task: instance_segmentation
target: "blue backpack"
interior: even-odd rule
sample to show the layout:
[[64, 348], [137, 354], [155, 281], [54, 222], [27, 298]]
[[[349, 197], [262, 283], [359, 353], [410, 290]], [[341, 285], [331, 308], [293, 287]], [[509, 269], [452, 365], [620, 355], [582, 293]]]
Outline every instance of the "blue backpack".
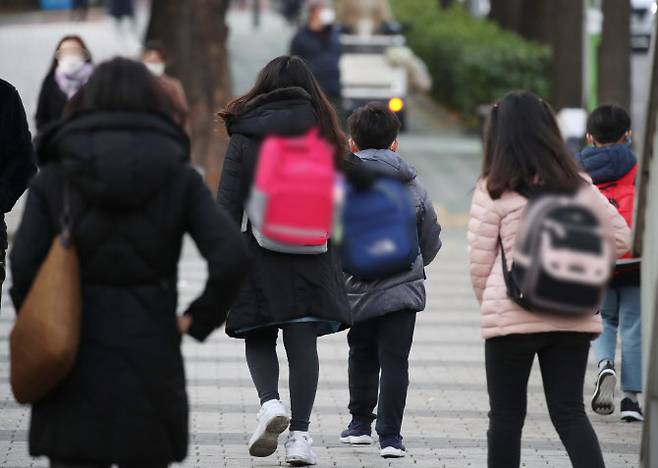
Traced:
[[411, 269], [419, 253], [419, 245], [415, 207], [405, 184], [393, 178], [379, 177], [366, 189], [358, 189], [351, 184], [347, 184], [345, 204], [342, 217], [342, 238], [341, 251], [344, 271], [360, 279], [367, 280], [383, 279]]

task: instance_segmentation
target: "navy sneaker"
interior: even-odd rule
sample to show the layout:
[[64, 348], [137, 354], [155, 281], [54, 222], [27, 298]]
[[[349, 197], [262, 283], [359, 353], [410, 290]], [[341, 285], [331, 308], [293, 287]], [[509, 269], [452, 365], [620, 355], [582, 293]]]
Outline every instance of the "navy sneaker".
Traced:
[[402, 442], [403, 437], [399, 435], [393, 436], [380, 436], [380, 445], [381, 449], [380, 454], [383, 458], [401, 458], [406, 456], [406, 449]]
[[613, 413], [615, 409], [614, 398], [615, 389], [617, 380], [617, 376], [612, 362], [606, 361], [599, 371], [597, 378], [595, 391], [591, 403], [592, 408], [595, 413], [602, 415], [609, 415]]
[[373, 444], [371, 422], [365, 421], [361, 421], [353, 419], [348, 426], [348, 428], [341, 433], [340, 440], [342, 443], [356, 445], [368, 445]]
[[640, 407], [639, 402], [633, 401], [629, 398], [624, 398], [621, 402], [621, 419], [626, 422], [640, 422], [644, 421], [644, 417], [642, 411]]

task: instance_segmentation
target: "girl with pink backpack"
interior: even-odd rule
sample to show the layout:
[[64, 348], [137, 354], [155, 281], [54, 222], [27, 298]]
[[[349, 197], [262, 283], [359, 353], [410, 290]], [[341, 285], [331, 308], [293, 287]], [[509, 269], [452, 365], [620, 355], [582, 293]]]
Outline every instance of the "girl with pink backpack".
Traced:
[[[249, 442], [249, 454], [264, 458], [276, 452], [279, 434], [291, 427], [286, 443], [286, 461], [293, 465], [313, 465], [316, 459], [308, 429], [318, 381], [317, 337], [345, 329], [351, 324], [351, 315], [345, 291], [340, 260], [330, 238], [332, 195], [337, 169], [342, 168], [346, 142], [336, 113], [303, 60], [297, 57], [282, 56], [273, 60], [261, 71], [252, 89], [229, 104], [220, 114], [225, 121], [230, 140], [219, 189], [219, 202], [243, 228], [243, 233], [254, 259], [253, 267], [228, 316], [226, 328], [227, 335], [245, 340], [247, 363], [261, 403], [257, 426]], [[290, 370], [291, 415], [280, 399], [278, 384], [280, 371], [275, 345], [281, 328]]]

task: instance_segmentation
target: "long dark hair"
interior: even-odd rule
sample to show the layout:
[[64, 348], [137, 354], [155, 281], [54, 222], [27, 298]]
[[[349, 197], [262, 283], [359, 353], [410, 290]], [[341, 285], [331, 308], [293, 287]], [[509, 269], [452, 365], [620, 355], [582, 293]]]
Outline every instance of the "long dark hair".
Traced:
[[50, 74], [54, 72], [58, 64], [57, 54], [62, 44], [67, 41], [73, 41], [77, 42], [80, 46], [86, 53], [86, 63], [92, 63], [92, 56], [86, 44], [82, 38], [78, 35], [66, 35], [60, 39], [54, 52], [53, 57], [48, 73]]
[[171, 112], [169, 101], [156, 79], [146, 68], [142, 63], [127, 59], [118, 57], [100, 64], [95, 70], [89, 80], [77, 94], [70, 101], [65, 112], [65, 116], [87, 111], [125, 111], [158, 113], [168, 116]]
[[561, 135], [554, 112], [550, 105], [531, 92], [525, 91], [516, 91], [508, 94], [492, 107], [485, 134], [485, 147], [482, 171], [482, 178], [486, 179], [488, 193], [495, 200], [507, 191], [517, 191], [522, 187], [543, 189], [562, 192], [575, 192], [584, 182], [574, 158], [570, 154]]
[[346, 139], [335, 109], [321, 89], [316, 79], [311, 71], [302, 59], [296, 56], [280, 56], [267, 64], [260, 72], [253, 87], [246, 94], [231, 101], [223, 110], [219, 112], [219, 116], [228, 124], [240, 117], [248, 103], [258, 96], [269, 93], [275, 90], [290, 87], [297, 87], [305, 89], [311, 97], [311, 101], [318, 119], [321, 134], [335, 147], [335, 158], [337, 166], [342, 166], [346, 153]]

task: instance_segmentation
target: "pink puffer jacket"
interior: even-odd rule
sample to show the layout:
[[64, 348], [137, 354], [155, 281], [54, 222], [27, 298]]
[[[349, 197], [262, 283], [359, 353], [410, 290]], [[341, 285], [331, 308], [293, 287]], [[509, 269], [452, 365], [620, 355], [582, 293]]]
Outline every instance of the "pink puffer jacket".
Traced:
[[[498, 246], [498, 236], [501, 236], [507, 257], [512, 259], [516, 235], [522, 212], [528, 201], [516, 192], [507, 192], [499, 199], [493, 200], [486, 189], [486, 181], [480, 180], [476, 187], [472, 203], [468, 228], [468, 243], [470, 274], [475, 294], [481, 306], [481, 329], [483, 338], [487, 339], [498, 336], [557, 331], [572, 331], [598, 334], [602, 331], [600, 315], [594, 313], [590, 316], [575, 318], [549, 314], [528, 312], [507, 298], [506, 288], [502, 272], [501, 258]], [[594, 210], [605, 227], [609, 242], [614, 245], [617, 256], [620, 257], [630, 249], [630, 230], [623, 218], [609, 201], [590, 183], [578, 193], [578, 197]]]

